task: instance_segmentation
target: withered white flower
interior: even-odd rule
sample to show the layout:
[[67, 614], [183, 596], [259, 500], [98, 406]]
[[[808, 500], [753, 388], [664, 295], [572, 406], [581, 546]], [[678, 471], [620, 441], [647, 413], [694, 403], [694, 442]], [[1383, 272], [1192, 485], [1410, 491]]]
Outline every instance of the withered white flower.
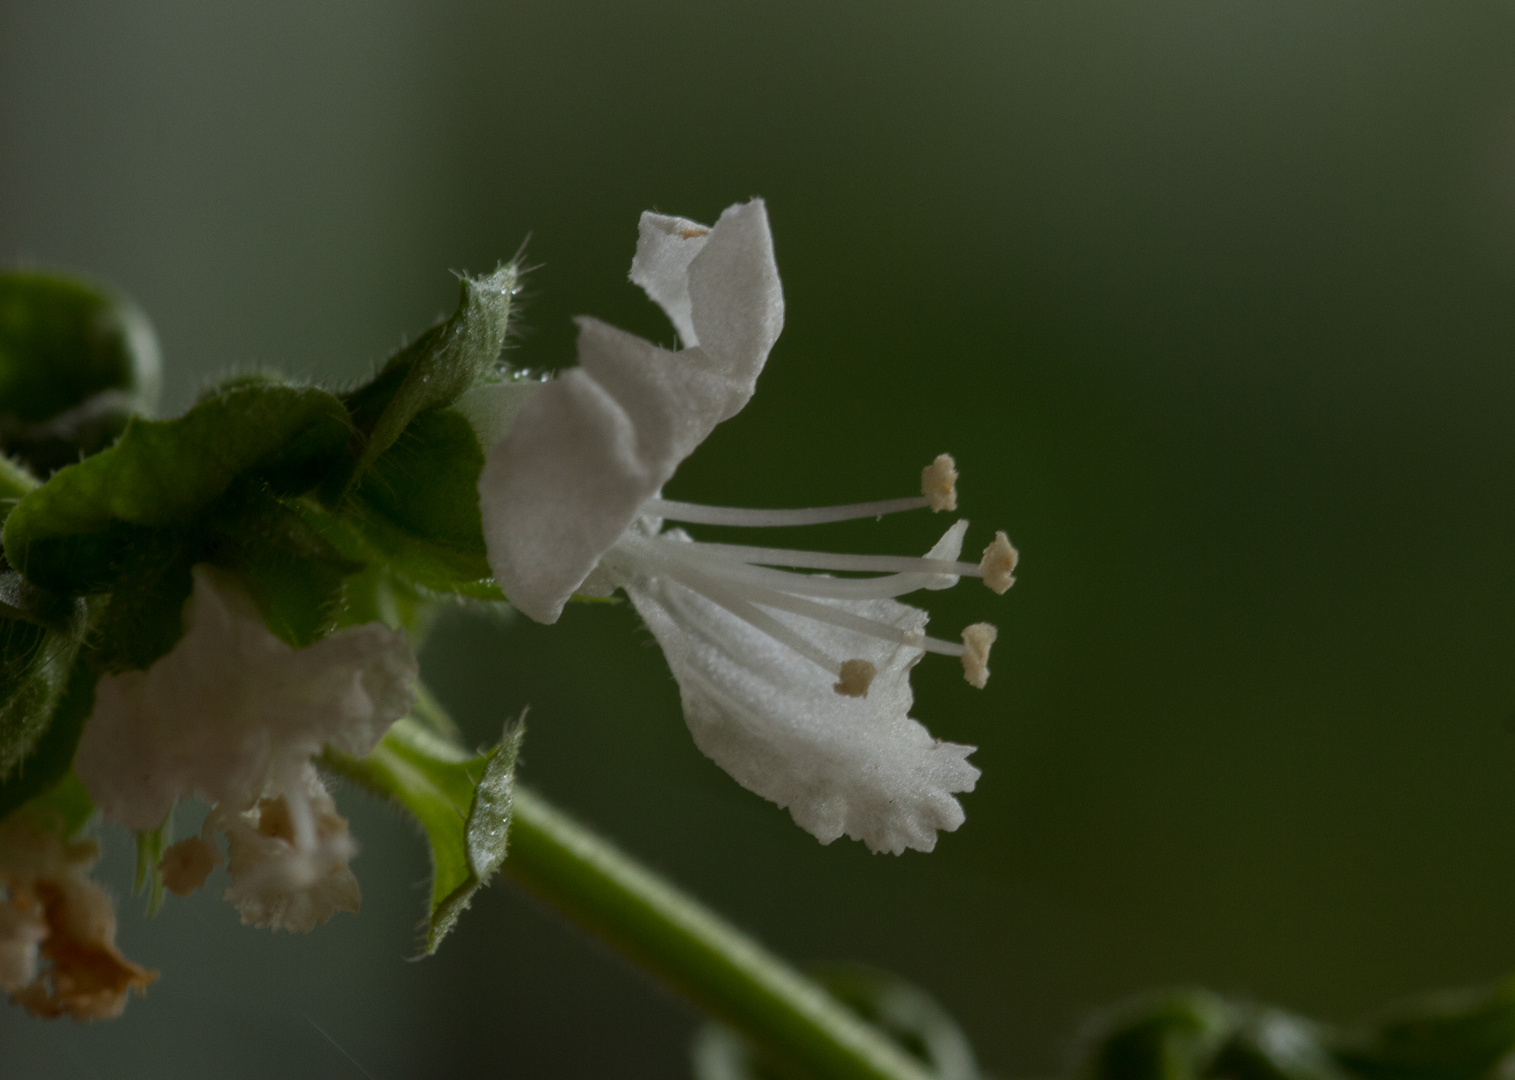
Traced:
[[[925, 636], [926, 614], [893, 598], [915, 590], [948, 588], [964, 575], [981, 576], [999, 593], [1012, 583], [1015, 551], [1000, 533], [980, 564], [957, 562], [967, 522], [956, 523], [926, 557], [856, 556], [696, 542], [664, 521], [755, 527], [824, 523], [919, 508], [954, 510], [956, 469], [945, 454], [923, 472], [921, 497], [796, 511], [755, 511], [677, 503], [660, 498], [661, 487], [714, 427], [744, 407], [783, 324], [784, 305], [764, 204], [758, 200], [726, 209], [715, 226], [645, 213], [630, 278], [667, 312], [685, 348], [672, 352], [591, 318], [579, 318], [579, 365], [548, 382], [487, 388], [461, 404], [490, 445], [479, 488], [490, 565], [510, 602], [536, 621], [554, 623], [572, 594], [625, 590], [664, 650], [680, 689], [687, 723], [698, 746], [744, 786], [782, 806], [823, 844], [848, 834], [877, 851], [932, 850], [938, 830], [954, 830], [965, 818], [955, 795], [972, 789], [980, 772], [965, 760], [974, 748], [936, 740], [912, 717], [908, 671], [928, 651], [961, 657], [969, 682], [983, 686], [992, 626], [970, 627], [962, 644]], [[883, 572], [883, 577], [843, 579], [774, 568]]]
[[112, 900], [87, 874], [100, 853], [94, 841], [69, 842], [54, 824], [36, 813], [20, 812], [0, 823], [0, 987], [33, 1015], [51, 1018], [68, 1015], [78, 1020], [110, 1019], [123, 1011], [129, 991], [142, 993], [157, 975], [127, 960], [114, 945], [116, 924]]
[[338, 911], [358, 912], [361, 901], [360, 887], [347, 862], [357, 849], [349, 835], [347, 821], [336, 812], [335, 804], [314, 770], [308, 764], [303, 794], [314, 836], [302, 842], [291, 810], [297, 803], [288, 794], [261, 799], [255, 807], [237, 814], [213, 811], [208, 824], [226, 835], [228, 842], [228, 869], [232, 882], [225, 895], [238, 909], [244, 924], [306, 933]]
[[230, 845], [232, 884], [226, 895], [254, 925], [307, 930], [336, 910], [356, 910], [357, 885], [346, 865], [355, 848], [310, 760], [327, 745], [353, 756], [365, 756], [413, 703], [418, 666], [404, 633], [376, 623], [345, 628], [305, 648], [294, 649], [269, 631], [252, 598], [228, 575], [204, 564], [193, 567], [193, 589], [184, 609], [185, 633], [172, 650], [147, 669], [101, 678], [75, 761], [75, 770], [104, 816], [138, 830], [157, 829], [178, 800], [194, 797], [212, 804], [204, 835], [172, 846], [162, 864], [167, 884], [181, 894], [199, 886], [220, 858], [211, 834], [223, 831]]

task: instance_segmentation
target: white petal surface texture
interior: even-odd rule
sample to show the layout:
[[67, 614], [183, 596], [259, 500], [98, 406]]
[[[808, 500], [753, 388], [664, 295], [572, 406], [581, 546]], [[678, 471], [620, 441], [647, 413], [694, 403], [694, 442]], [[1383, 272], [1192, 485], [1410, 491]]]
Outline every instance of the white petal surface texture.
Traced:
[[[680, 689], [686, 722], [698, 747], [748, 789], [790, 810], [795, 822], [826, 844], [844, 834], [864, 842], [875, 852], [932, 851], [938, 830], [955, 831], [965, 816], [954, 794], [973, 790], [980, 771], [965, 760], [974, 747], [938, 741], [908, 714], [914, 700], [907, 676], [923, 654], [920, 649], [776, 611], [770, 614], [826, 652], [868, 661], [878, 669], [865, 698], [835, 694], [830, 673], [704, 596], [667, 577], [639, 577], [621, 583], [665, 653]], [[827, 606], [917, 635], [925, 628], [927, 613], [891, 599], [827, 601]]]
[[580, 365], [541, 387], [521, 408], [508, 432], [489, 449], [478, 486], [488, 555], [498, 583], [515, 606], [540, 623], [555, 622], [567, 600], [684, 459], [716, 426], [744, 407], [783, 324], [783, 301], [764, 204], [758, 200], [728, 208], [713, 227], [646, 213], [631, 277], [668, 313], [687, 348], [673, 352], [587, 317], [578, 320]]
[[106, 817], [141, 831], [158, 827], [177, 799], [193, 796], [238, 811], [301, 781], [308, 759], [327, 745], [359, 757], [369, 752], [392, 723], [410, 709], [418, 667], [404, 633], [378, 624], [350, 627], [308, 647], [296, 650], [270, 633], [250, 596], [228, 575], [202, 564], [193, 568], [193, 591], [184, 608], [185, 633], [176, 646], [148, 669], [103, 677], [78, 750], [75, 770]]

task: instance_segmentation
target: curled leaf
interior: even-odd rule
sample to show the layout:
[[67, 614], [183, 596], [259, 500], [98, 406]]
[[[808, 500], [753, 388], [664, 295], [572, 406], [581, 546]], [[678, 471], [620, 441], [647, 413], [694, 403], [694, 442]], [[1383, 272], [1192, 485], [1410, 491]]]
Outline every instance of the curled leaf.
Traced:
[[373, 752], [361, 760], [327, 751], [324, 763], [374, 793], [410, 811], [421, 826], [429, 843], [433, 872], [424, 953], [433, 953], [477, 891], [494, 875], [505, 856], [512, 805], [514, 767], [524, 729], [519, 723], [507, 729], [499, 745], [480, 754], [470, 754], [417, 718], [408, 717], [396, 723]]

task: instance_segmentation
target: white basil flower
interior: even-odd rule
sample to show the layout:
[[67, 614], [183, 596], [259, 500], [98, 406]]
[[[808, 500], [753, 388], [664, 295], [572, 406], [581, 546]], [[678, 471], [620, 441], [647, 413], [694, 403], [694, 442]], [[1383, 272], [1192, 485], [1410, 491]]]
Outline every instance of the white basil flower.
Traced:
[[204, 836], [173, 845], [162, 864], [167, 885], [180, 894], [198, 887], [221, 857], [211, 841], [214, 831], [228, 834], [233, 882], [227, 894], [250, 923], [305, 930], [337, 910], [355, 910], [357, 885], [346, 865], [355, 848], [310, 762], [326, 745], [356, 757], [365, 756], [413, 703], [418, 666], [404, 633], [376, 623], [342, 629], [305, 648], [294, 649], [269, 631], [253, 600], [230, 576], [203, 564], [193, 567], [193, 590], [184, 607], [184, 637], [147, 670], [104, 676], [74, 762], [77, 774], [106, 818], [138, 830], [156, 829], [179, 799], [198, 798], [213, 805]]
[[[978, 623], [958, 643], [928, 637], [924, 612], [893, 599], [910, 591], [951, 587], [963, 575], [980, 576], [999, 593], [1010, 587], [1016, 555], [1001, 532], [978, 565], [957, 561], [967, 523], [958, 521], [925, 558], [858, 556], [697, 542], [663, 521], [755, 527], [825, 523], [919, 508], [954, 510], [956, 469], [945, 454], [924, 471], [921, 497], [794, 511], [761, 511], [702, 506], [661, 499], [661, 487], [715, 426], [744, 407], [783, 324], [784, 305], [764, 204], [758, 200], [726, 209], [715, 226], [645, 213], [630, 278], [667, 312], [684, 347], [673, 352], [593, 319], [579, 318], [579, 365], [548, 382], [481, 388], [459, 405], [489, 445], [479, 490], [490, 564], [509, 601], [537, 622], [554, 623], [571, 595], [625, 590], [665, 652], [681, 692], [685, 717], [698, 746], [744, 786], [782, 806], [823, 844], [848, 834], [877, 851], [932, 850], [938, 830], [954, 830], [964, 818], [955, 795], [972, 789], [980, 772], [965, 760], [974, 748], [936, 740], [912, 717], [908, 671], [927, 651], [961, 657], [968, 681], [983, 686], [994, 628]], [[842, 579], [792, 569], [883, 572], [882, 577]]]

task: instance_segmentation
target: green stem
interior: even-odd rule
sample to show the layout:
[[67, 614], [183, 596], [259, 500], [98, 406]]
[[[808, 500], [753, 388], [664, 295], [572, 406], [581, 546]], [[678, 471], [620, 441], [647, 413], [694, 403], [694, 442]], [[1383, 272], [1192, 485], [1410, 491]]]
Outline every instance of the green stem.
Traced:
[[518, 788], [515, 794], [508, 856], [502, 868], [520, 883], [600, 937], [802, 1075], [837, 1080], [929, 1080], [931, 1074], [870, 1025], [838, 1003], [819, 986], [739, 930], [531, 792]]

